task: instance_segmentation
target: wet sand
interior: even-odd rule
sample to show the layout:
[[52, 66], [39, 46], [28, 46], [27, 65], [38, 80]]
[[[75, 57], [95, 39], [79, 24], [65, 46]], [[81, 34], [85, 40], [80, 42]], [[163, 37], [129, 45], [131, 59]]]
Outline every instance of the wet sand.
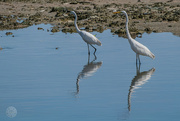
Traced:
[[139, 0], [142, 2], [138, 2], [133, 0], [111, 0], [113, 1], [105, 0], [82, 0], [78, 1], [70, 0], [54, 0], [34, 1], [36, 0], [25, 2], [18, 2], [18, 0], [11, 2], [11, 0], [7, 0], [7, 2], [0, 2], [0, 29], [2, 30], [17, 29], [27, 27], [36, 24], [44, 23], [47, 24], [52, 24], [55, 26], [49, 31], [56, 32], [60, 31], [65, 32], [76, 32], [74, 26], [73, 19], [74, 21], [74, 16], [70, 15], [68, 11], [75, 10], [78, 16], [78, 23], [79, 27], [83, 28], [87, 31], [95, 31], [102, 32], [107, 29], [111, 29], [114, 34], [118, 34], [120, 36], [125, 36], [125, 25], [124, 27], [125, 18], [120, 14], [116, 14], [118, 15], [113, 14], [113, 10], [121, 11], [122, 10], [126, 10], [129, 16], [130, 21], [129, 26], [131, 33], [134, 37], [138, 36], [145, 32], [149, 33], [154, 32], [171, 32], [175, 35], [180, 36], [180, 1], [178, 0]]

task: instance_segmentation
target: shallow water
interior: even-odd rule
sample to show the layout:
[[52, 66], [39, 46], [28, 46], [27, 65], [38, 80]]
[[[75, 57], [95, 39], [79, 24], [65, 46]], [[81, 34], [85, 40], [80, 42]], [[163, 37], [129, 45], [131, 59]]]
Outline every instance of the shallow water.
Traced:
[[[145, 57], [140, 56], [142, 64], [139, 70], [135, 63], [135, 53], [131, 50], [127, 39], [112, 35], [108, 29], [102, 33], [92, 32], [96, 37], [100, 39], [103, 45], [102, 47], [97, 47], [96, 59], [93, 54], [93, 48], [90, 48], [91, 54], [88, 61], [88, 55], [87, 46], [82, 40], [80, 36], [76, 33], [71, 34], [69, 33], [65, 34], [60, 32], [56, 33], [47, 32], [46, 30], [51, 28], [51, 25], [45, 25], [41, 24], [23, 29], [16, 30], [12, 30], [14, 37], [5, 35], [6, 31], [0, 31], [0, 44], [3, 49], [0, 52], [0, 119], [10, 121], [31, 121], [35, 120], [44, 121], [56, 120], [69, 121], [116, 121], [120, 120], [137, 121], [170, 121], [175, 121], [179, 120], [180, 106], [179, 104], [180, 100], [180, 66], [179, 62], [180, 58], [180, 38], [169, 33], [159, 33], [143, 34], [142, 38], [135, 39], [147, 46], [156, 56], [155, 60]], [[38, 26], [44, 28], [44, 30], [37, 30]]]

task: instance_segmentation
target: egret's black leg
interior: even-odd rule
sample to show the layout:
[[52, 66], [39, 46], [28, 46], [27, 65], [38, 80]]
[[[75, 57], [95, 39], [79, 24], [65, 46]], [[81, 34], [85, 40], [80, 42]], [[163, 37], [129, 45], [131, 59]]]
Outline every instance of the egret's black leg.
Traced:
[[137, 64], [138, 55], [136, 53], [136, 66]]
[[141, 64], [139, 64], [139, 74], [140, 72], [140, 68]]
[[90, 55], [89, 44], [87, 44], [88, 48], [88, 55]]
[[137, 61], [136, 62], [136, 73], [137, 75], [139, 71]]
[[136, 73], [137, 75], [140, 74], [140, 64], [137, 64], [136, 62]]
[[88, 54], [88, 63], [89, 65], [90, 58], [90, 54]]
[[94, 58], [93, 63], [97, 58], [95, 54], [94, 52]]
[[97, 50], [94, 46], [90, 44], [95, 50], [94, 53], [95, 55], [96, 50]]
[[140, 58], [138, 54], [139, 64], [141, 64]]

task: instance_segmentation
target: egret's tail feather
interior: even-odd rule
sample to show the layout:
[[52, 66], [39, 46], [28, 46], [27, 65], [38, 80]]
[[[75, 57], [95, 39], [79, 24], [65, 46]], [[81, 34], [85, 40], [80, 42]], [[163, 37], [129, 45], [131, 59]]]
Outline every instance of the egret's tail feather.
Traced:
[[99, 44], [97, 45], [102, 46], [102, 44], [99, 40]]
[[151, 58], [154, 59], [155, 59], [155, 56], [152, 52], [151, 54]]
[[102, 44], [98, 39], [97, 44], [98, 46], [102, 46]]

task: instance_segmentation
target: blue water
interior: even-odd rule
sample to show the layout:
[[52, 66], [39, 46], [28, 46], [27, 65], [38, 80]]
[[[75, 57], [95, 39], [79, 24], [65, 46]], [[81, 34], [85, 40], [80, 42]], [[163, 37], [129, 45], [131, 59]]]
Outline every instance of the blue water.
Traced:
[[[138, 65], [136, 68], [136, 58], [135, 53], [131, 50], [127, 39], [113, 35], [108, 29], [102, 33], [92, 32], [102, 43], [102, 47], [97, 46], [96, 59], [93, 54], [93, 50], [90, 46], [91, 54], [88, 60], [88, 53], [87, 46], [77, 33], [67, 34], [61, 32], [55, 33], [47, 32], [47, 29], [51, 29], [51, 25], [39, 24], [24, 29], [0, 31], [0, 45], [3, 49], [0, 52], [0, 120], [5, 121], [62, 121], [119, 121], [123, 120], [132, 121], [179, 121], [180, 107], [180, 58], [180, 38], [170, 33], [159, 33], [143, 34], [142, 38], [135, 38], [140, 42], [145, 45], [157, 56], [153, 61], [151, 58], [140, 56], [141, 62], [140, 71]], [[8, 31], [13, 32], [14, 37], [4, 35]], [[38, 26], [44, 28], [44, 30], [37, 30]]]

